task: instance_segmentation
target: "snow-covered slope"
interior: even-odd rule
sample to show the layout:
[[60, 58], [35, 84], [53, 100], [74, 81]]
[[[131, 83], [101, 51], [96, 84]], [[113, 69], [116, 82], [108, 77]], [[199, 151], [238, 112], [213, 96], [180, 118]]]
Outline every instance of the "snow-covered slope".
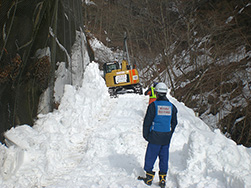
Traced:
[[[96, 63], [90, 63], [86, 69], [82, 87], [78, 88], [70, 85], [65, 86], [65, 91], [58, 110], [46, 115], [40, 115], [34, 127], [23, 125], [12, 129], [5, 134], [11, 140], [13, 145], [8, 148], [0, 144], [0, 188], [30, 188], [35, 187], [58, 188], [105, 188], [109, 187], [114, 188], [122, 187], [127, 188], [135, 187], [139, 188], [148, 187], [141, 181], [137, 181], [137, 176], [144, 174], [143, 168], [145, 150], [147, 143], [142, 137], [142, 123], [148, 102], [148, 97], [134, 94], [121, 95], [117, 98], [110, 99], [104, 81], [101, 77]], [[167, 180], [167, 187], [195, 187], [202, 188], [206, 187], [217, 188], [225, 187], [234, 188], [251, 187], [251, 149], [236, 145], [233, 141], [224, 137], [217, 129], [214, 133], [199, 118], [195, 117], [194, 112], [168, 94], [168, 98], [178, 107], [178, 125], [173, 138], [170, 149], [169, 170]], [[158, 177], [155, 177], [152, 187], [157, 187]], [[157, 162], [154, 171], [158, 171]]]

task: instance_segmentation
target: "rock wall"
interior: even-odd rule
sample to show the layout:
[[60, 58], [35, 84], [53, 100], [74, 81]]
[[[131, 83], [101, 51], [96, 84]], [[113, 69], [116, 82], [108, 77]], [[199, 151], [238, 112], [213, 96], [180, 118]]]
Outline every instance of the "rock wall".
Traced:
[[[47, 107], [42, 110], [46, 113], [53, 110], [56, 105], [54, 100], [56, 72], [62, 61], [64, 65], [61, 69], [68, 70], [68, 78], [64, 83], [73, 84], [74, 72], [72, 66], [77, 66], [72, 64], [71, 58], [72, 54], [72, 48], [76, 42], [76, 38], [84, 39], [84, 35], [82, 29], [83, 22], [82, 15], [82, 0], [32, 0], [20, 1], [10, 0], [10, 1], [0, 1], [0, 133], [0, 141], [3, 142], [3, 134], [6, 130], [18, 125], [23, 124], [33, 125], [33, 123], [36, 118], [38, 111], [39, 101], [47, 101], [43, 105]], [[84, 66], [87, 62], [84, 56], [80, 56], [81, 69], [84, 71]], [[78, 50], [84, 51], [85, 41], [83, 40], [83, 44], [78, 45]]]

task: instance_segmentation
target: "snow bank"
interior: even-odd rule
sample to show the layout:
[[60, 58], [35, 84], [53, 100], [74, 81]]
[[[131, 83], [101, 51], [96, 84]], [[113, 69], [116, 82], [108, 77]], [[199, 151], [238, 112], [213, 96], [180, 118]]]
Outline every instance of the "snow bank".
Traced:
[[30, 187], [46, 185], [50, 183], [58, 174], [67, 173], [75, 167], [76, 167], [81, 160], [79, 152], [83, 152], [85, 145], [84, 135], [87, 128], [93, 126], [93, 121], [99, 114], [103, 106], [109, 98], [108, 92], [103, 79], [99, 75], [98, 65], [95, 63], [91, 63], [87, 68], [84, 76], [83, 87], [79, 88], [70, 85], [66, 85], [64, 95], [58, 110], [55, 111], [46, 115], [40, 115], [33, 128], [27, 125], [23, 125], [10, 130], [4, 135], [11, 141], [12, 145], [8, 149], [1, 144], [0, 159], [1, 159], [0, 164], [0, 187]]
[[251, 149], [240, 145], [238, 147], [235, 142], [225, 137], [219, 130], [211, 131], [205, 123], [195, 116], [193, 111], [169, 96], [171, 100], [177, 107], [179, 111], [178, 116], [179, 124], [172, 140], [170, 159], [170, 176], [174, 179], [178, 187], [205, 187], [209, 188], [222, 187], [233, 187], [231, 188], [251, 187], [251, 164], [250, 155]]

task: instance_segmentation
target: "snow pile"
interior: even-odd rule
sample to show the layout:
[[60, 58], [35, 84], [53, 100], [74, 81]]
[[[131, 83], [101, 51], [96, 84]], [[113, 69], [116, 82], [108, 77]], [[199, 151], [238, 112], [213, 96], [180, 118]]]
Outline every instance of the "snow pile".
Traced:
[[91, 46], [94, 52], [95, 56], [95, 61], [98, 62], [103, 62], [101, 63], [109, 62], [117, 60], [118, 61], [122, 61], [123, 57], [123, 52], [119, 50], [113, 51], [102, 43], [102, 42], [98, 40], [93, 35], [89, 40]]
[[193, 115], [193, 111], [179, 103], [174, 102], [179, 109], [179, 113], [178, 117], [179, 121], [179, 126], [178, 126], [172, 141], [170, 159], [170, 176], [176, 180], [178, 187], [188, 187], [188, 185], [195, 187], [209, 187], [213, 188], [218, 187], [230, 187], [234, 188], [251, 187], [251, 176], [250, 172], [251, 170], [251, 150], [242, 146], [237, 146], [235, 142], [222, 135], [219, 130], [211, 131], [207, 127], [201, 120]]
[[[1, 171], [1, 181], [8, 180], [1, 187], [5, 185], [12, 185], [14, 180], [16, 186], [25, 187], [39, 186], [42, 184], [48, 184], [59, 174], [66, 173], [77, 165], [81, 159], [79, 153], [85, 148], [84, 139], [85, 131], [92, 126], [106, 102], [109, 97], [104, 81], [99, 75], [98, 64], [92, 63], [86, 68], [86, 72], [84, 76], [86, 78], [83, 82], [83, 87], [77, 90], [75, 87], [68, 85], [65, 86], [65, 92], [58, 110], [52, 113], [45, 115], [40, 115], [38, 120], [32, 129], [29, 125], [20, 126], [12, 129], [6, 133], [7, 138], [14, 142], [18, 147], [14, 145], [7, 149], [2, 146], [0, 155], [2, 160]], [[18, 169], [21, 164], [22, 168]]]
[[82, 30], [80, 31], [76, 31], [76, 40], [72, 47], [71, 60], [71, 61], [66, 64], [65, 62], [57, 62], [58, 67], [55, 74], [56, 79], [55, 80], [55, 84], [54, 88], [55, 94], [54, 92], [55, 102], [61, 103], [60, 102], [60, 101], [63, 95], [63, 85], [68, 84], [76, 86], [81, 86], [83, 79], [84, 72], [87, 65], [89, 64], [90, 60], [88, 53], [87, 47], [87, 40]]
[[[104, 81], [101, 77], [96, 63], [92, 63], [87, 66], [82, 86], [78, 88], [69, 85], [65, 86], [65, 91], [58, 110], [46, 115], [40, 115], [33, 128], [27, 125], [23, 125], [12, 129], [6, 133], [12, 145], [8, 148], [0, 144], [0, 188], [7, 188], [12, 187], [19, 188], [43, 187], [50, 188], [117, 188], [148, 187], [141, 181], [136, 180], [138, 175], [143, 175], [144, 156], [147, 143], [142, 137], [142, 124], [148, 102], [148, 97], [134, 94], [121, 95], [117, 98], [110, 99]], [[168, 98], [178, 107], [178, 125], [173, 137], [170, 149], [170, 167], [167, 178], [167, 187], [225, 188], [246, 188], [251, 187], [251, 149], [236, 145], [233, 141], [223, 136], [218, 130], [212, 132], [205, 123], [195, 116], [194, 112], [168, 94]], [[158, 187], [158, 177], [155, 177], [152, 187]], [[153, 169], [158, 172], [158, 161]]]
[[[60, 48], [65, 54], [68, 60], [67, 62], [57, 62], [57, 69], [55, 72], [55, 79], [54, 88], [48, 87], [43, 93], [40, 97], [38, 112], [42, 114], [46, 114], [46, 113], [50, 112], [51, 100], [51, 95], [54, 95], [55, 103], [59, 104], [63, 95], [64, 89], [64, 85], [69, 84], [76, 86], [81, 86], [83, 79], [84, 72], [86, 67], [90, 62], [90, 60], [87, 49], [87, 42], [86, 37], [81, 28], [80, 27], [80, 31], [76, 31], [76, 39], [73, 45], [71, 50], [72, 50], [70, 55], [61, 43], [60, 44], [57, 38], [56, 38], [53, 33], [50, 29], [51, 34], [57, 42]], [[50, 49], [48, 48], [38, 50], [36, 56], [47, 55], [50, 57]]]

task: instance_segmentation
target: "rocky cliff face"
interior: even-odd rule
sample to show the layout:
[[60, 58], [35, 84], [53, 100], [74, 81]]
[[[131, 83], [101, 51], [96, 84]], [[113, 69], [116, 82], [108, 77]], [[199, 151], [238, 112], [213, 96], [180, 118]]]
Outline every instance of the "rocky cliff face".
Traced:
[[[71, 62], [71, 51], [74, 44], [80, 46], [84, 52], [84, 36], [81, 40], [83, 45], [76, 44], [77, 37], [82, 37], [76, 31], [80, 32], [83, 26], [82, 11], [82, 0], [75, 1], [65, 0], [61, 1], [47, 0], [13, 1], [0, 1], [0, 83], [0, 141], [3, 141], [3, 132], [12, 127], [22, 124], [33, 125], [33, 122], [37, 115], [40, 101], [42, 100], [44, 113], [52, 110], [56, 104], [54, 99], [55, 89], [56, 72], [59, 66], [68, 72], [69, 75], [63, 75], [68, 78], [64, 83], [73, 83], [74, 74], [73, 71], [75, 67]], [[82, 69], [84, 69], [84, 55], [79, 57], [82, 62]], [[59, 65], [64, 64], [64, 66]]]

